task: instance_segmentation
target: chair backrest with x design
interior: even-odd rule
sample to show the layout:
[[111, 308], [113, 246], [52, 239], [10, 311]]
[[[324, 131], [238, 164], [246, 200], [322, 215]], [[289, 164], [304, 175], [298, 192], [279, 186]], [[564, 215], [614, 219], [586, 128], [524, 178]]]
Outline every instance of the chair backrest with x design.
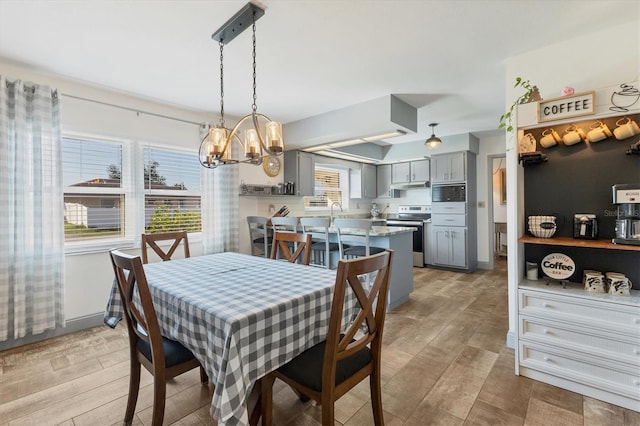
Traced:
[[[271, 259], [285, 258], [288, 262], [293, 263], [298, 262], [309, 266], [311, 250], [311, 243], [312, 239], [311, 234], [301, 234], [289, 232], [275, 232], [274, 234], [271, 253]], [[292, 246], [294, 251], [292, 252]]]
[[[142, 234], [142, 260], [144, 264], [149, 263], [148, 248], [149, 247], [159, 256], [162, 261], [166, 261], [170, 260], [182, 242], [184, 249], [184, 257], [186, 258], [190, 257], [189, 245], [187, 233], [186, 231], [177, 231], [175, 232], [158, 233], [148, 234]], [[162, 241], [174, 241], [166, 251], [157, 243]]]

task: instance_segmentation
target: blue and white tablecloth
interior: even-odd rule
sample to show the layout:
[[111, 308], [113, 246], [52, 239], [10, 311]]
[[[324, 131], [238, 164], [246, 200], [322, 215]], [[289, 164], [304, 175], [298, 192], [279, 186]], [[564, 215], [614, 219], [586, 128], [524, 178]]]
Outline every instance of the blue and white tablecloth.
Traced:
[[[215, 387], [210, 413], [220, 425], [248, 424], [246, 400], [256, 380], [286, 363], [300, 353], [323, 340], [327, 333], [336, 271], [228, 252], [143, 265], [163, 335], [180, 342], [199, 359]], [[124, 315], [116, 285], [113, 286], [105, 314], [105, 323], [113, 328]], [[342, 324], [347, 323], [354, 311], [350, 308], [345, 308]], [[353, 294], [348, 290], [350, 303], [353, 307]]]

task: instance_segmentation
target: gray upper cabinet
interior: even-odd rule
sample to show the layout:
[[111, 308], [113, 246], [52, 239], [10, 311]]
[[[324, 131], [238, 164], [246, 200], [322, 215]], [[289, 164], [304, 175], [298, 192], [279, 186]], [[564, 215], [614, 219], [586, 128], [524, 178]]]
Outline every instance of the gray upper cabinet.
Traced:
[[416, 182], [429, 181], [430, 177], [430, 160], [427, 159], [423, 160], [414, 161], [410, 162], [410, 178], [412, 182]]
[[431, 155], [431, 183], [437, 183], [458, 182], [466, 180], [466, 152], [456, 152], [454, 153]]
[[390, 186], [392, 182], [391, 173], [391, 164], [386, 164], [382, 165], [377, 165], [377, 198], [391, 198], [391, 190]]
[[298, 151], [285, 151], [284, 156], [284, 180], [287, 182], [294, 182], [295, 188], [295, 195], [302, 196], [313, 196], [315, 184], [314, 177], [315, 162], [314, 161], [314, 154]]
[[375, 165], [367, 164], [362, 164], [362, 186], [363, 198], [376, 198], [377, 194], [377, 171]]
[[372, 199], [377, 197], [377, 175], [376, 166], [369, 164], [361, 163], [359, 169], [350, 169], [350, 198], [354, 199], [361, 198], [367, 198]]
[[411, 177], [410, 168], [410, 162], [404, 162], [402, 163], [396, 163], [392, 164], [392, 183], [401, 183], [410, 182], [410, 175]]

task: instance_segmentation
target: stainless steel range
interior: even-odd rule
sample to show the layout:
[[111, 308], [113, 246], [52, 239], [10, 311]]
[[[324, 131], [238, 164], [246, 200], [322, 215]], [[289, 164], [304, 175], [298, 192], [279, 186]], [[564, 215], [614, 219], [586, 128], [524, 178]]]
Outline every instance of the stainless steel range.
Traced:
[[386, 219], [386, 226], [397, 226], [414, 227], [418, 229], [413, 234], [413, 266], [420, 267], [425, 267], [425, 256], [427, 247], [427, 237], [428, 233], [427, 228], [430, 224], [431, 218], [431, 206], [425, 205], [401, 205], [398, 209], [398, 213], [396, 217]]

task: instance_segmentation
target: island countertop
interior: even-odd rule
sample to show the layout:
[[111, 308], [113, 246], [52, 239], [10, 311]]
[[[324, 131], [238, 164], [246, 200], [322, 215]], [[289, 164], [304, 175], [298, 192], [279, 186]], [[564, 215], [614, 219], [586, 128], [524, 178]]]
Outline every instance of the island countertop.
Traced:
[[[417, 228], [413, 227], [391, 226], [373, 226], [368, 234], [372, 237], [382, 237], [400, 234], [404, 233], [408, 233], [417, 231]], [[348, 235], [360, 235], [364, 236], [365, 234], [364, 230], [352, 228], [343, 228], [341, 232]], [[308, 228], [310, 232], [324, 232], [323, 228], [310, 227]], [[327, 230], [331, 233], [337, 233], [337, 229], [335, 227], [331, 227]]]

